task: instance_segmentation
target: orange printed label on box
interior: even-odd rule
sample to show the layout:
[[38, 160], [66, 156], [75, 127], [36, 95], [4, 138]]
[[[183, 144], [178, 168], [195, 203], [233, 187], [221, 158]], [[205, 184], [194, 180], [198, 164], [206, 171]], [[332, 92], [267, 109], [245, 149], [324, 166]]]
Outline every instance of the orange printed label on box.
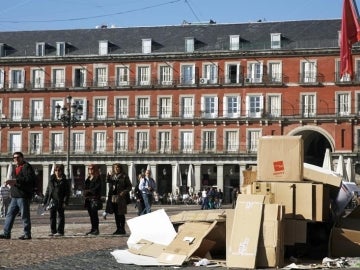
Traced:
[[274, 170], [274, 174], [280, 174], [284, 173], [284, 162], [282, 161], [274, 161], [273, 164]]

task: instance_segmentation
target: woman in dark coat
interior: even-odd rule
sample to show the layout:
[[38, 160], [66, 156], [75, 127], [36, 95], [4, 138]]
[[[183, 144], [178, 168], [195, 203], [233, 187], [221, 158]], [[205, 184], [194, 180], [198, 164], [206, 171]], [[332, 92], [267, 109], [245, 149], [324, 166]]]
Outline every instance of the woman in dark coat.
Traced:
[[105, 211], [109, 213], [113, 212], [115, 217], [116, 227], [116, 231], [112, 234], [116, 235], [121, 234], [126, 234], [125, 227], [125, 214], [127, 214], [127, 204], [130, 203], [130, 198], [129, 193], [132, 189], [132, 185], [129, 178], [127, 174], [123, 172], [122, 166], [117, 163], [112, 165], [112, 172], [107, 174], [107, 182], [109, 185], [108, 200], [111, 200], [111, 203], [107, 204], [107, 207], [111, 207], [113, 209], [108, 209]]
[[[51, 232], [49, 236], [64, 236], [65, 219], [64, 210], [68, 204], [70, 195], [70, 186], [65, 176], [64, 171], [64, 165], [56, 165], [55, 168], [54, 174], [51, 175], [50, 180], [47, 187], [43, 202], [43, 204], [49, 206], [50, 218], [50, 226]], [[57, 214], [58, 216], [58, 224], [57, 221]]]
[[89, 174], [85, 181], [84, 195], [85, 199], [85, 207], [87, 210], [90, 218], [91, 224], [91, 230], [85, 234], [88, 235], [99, 235], [99, 223], [98, 210], [100, 210], [99, 204], [102, 204], [101, 199], [101, 179], [99, 173], [99, 168], [95, 165], [89, 165], [88, 170]]

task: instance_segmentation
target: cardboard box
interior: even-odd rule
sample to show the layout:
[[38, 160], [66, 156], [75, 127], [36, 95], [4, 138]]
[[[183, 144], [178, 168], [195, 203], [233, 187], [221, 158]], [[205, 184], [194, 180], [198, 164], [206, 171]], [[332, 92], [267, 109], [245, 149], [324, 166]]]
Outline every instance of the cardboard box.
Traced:
[[257, 172], [258, 171], [248, 170], [244, 170], [242, 171], [243, 175], [243, 181], [242, 186], [245, 186], [250, 184], [254, 182], [255, 180], [256, 182]]
[[304, 169], [303, 173], [304, 179], [314, 181], [314, 182], [326, 184], [331, 185], [338, 188], [341, 186], [342, 178], [342, 177], [338, 175], [334, 172], [312, 164], [304, 163]]
[[257, 158], [258, 158], [257, 175], [257, 180], [262, 181], [303, 181], [303, 164], [304, 158], [303, 141], [301, 136], [265, 136], [260, 138], [259, 139], [258, 153]]
[[284, 222], [284, 245], [292, 246], [296, 244], [297, 243], [305, 244], [307, 241], [307, 225], [308, 221], [304, 220], [289, 219], [285, 219]]

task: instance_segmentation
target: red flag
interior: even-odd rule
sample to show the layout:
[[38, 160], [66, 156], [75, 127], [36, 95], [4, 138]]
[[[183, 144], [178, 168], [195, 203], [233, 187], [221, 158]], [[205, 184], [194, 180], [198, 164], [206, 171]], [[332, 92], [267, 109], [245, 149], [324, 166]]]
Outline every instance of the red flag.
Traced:
[[360, 41], [360, 24], [359, 26], [356, 4], [353, 0], [344, 0], [343, 4], [343, 8], [341, 28], [340, 56], [341, 63], [340, 72], [341, 77], [346, 74], [349, 74], [352, 79], [353, 73], [352, 56], [351, 52], [352, 46], [355, 42]]

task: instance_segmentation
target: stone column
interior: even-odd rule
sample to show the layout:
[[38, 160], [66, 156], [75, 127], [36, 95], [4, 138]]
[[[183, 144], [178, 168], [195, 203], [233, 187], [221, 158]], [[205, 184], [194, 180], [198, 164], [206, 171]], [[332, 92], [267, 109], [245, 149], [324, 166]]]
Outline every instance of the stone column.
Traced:
[[194, 166], [195, 182], [194, 192], [196, 193], [200, 191], [201, 189], [201, 177], [202, 179], [201, 172], [201, 165], [199, 164], [195, 165]]

